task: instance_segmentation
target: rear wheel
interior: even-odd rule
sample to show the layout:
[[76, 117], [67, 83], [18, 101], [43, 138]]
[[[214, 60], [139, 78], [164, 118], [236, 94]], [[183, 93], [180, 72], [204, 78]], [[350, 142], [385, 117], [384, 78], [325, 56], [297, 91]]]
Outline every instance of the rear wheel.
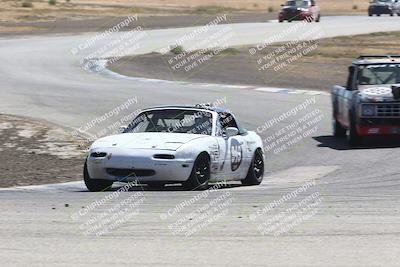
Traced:
[[381, 16], [381, 14], [377, 14], [377, 16]]
[[84, 181], [86, 186], [89, 191], [93, 192], [97, 192], [104, 191], [112, 187], [113, 182], [108, 180], [94, 179], [92, 179], [89, 175], [87, 168], [87, 162], [85, 162], [83, 176], [84, 174]]
[[370, 17], [374, 15], [371, 13], [368, 14]]
[[390, 12], [390, 16], [394, 16], [394, 15], [393, 11], [391, 14]]
[[201, 153], [197, 158], [194, 163], [194, 165], [190, 176], [188, 180], [182, 184], [184, 187], [189, 190], [203, 189], [207, 187], [210, 177], [210, 159], [207, 153]]
[[400, 13], [397, 13], [398, 16], [400, 16]]
[[262, 182], [264, 173], [264, 162], [263, 153], [261, 149], [257, 149], [254, 155], [249, 169], [247, 175], [245, 179], [241, 180], [242, 185], [258, 185]]
[[319, 14], [316, 19], [315, 22], [320, 22], [321, 18], [321, 15]]

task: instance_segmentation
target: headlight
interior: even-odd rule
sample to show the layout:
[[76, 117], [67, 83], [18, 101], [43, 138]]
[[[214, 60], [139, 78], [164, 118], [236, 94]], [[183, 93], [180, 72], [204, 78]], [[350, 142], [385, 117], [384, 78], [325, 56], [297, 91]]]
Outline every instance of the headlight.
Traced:
[[362, 105], [362, 107], [361, 112], [362, 116], [369, 116], [367, 117], [375, 116], [376, 114], [376, 105], [371, 105], [366, 104]]

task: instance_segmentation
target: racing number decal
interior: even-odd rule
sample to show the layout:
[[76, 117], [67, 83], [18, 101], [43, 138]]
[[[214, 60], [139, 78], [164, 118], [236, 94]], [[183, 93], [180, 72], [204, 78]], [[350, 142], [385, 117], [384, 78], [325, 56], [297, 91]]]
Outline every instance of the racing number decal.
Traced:
[[242, 161], [243, 152], [242, 151], [242, 147], [240, 143], [237, 140], [233, 139], [232, 138], [231, 147], [231, 169], [232, 171], [236, 171], [240, 166]]

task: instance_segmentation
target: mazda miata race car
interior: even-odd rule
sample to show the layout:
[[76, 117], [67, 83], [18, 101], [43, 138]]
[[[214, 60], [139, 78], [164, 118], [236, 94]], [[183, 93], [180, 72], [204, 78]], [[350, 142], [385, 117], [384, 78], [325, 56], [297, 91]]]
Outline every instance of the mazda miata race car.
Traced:
[[162, 187], [168, 183], [180, 183], [190, 190], [206, 188], [209, 182], [236, 180], [246, 185], [257, 185], [262, 182], [264, 170], [264, 159], [261, 138], [254, 132], [243, 129], [232, 114], [226, 109], [204, 105], [197, 105], [193, 106], [165, 106], [152, 108], [144, 110], [125, 128], [122, 134], [105, 137], [97, 140], [90, 146], [84, 169], [84, 181], [89, 191], [101, 191], [107, 189], [115, 182], [131, 182], [136, 181], [154, 187]]

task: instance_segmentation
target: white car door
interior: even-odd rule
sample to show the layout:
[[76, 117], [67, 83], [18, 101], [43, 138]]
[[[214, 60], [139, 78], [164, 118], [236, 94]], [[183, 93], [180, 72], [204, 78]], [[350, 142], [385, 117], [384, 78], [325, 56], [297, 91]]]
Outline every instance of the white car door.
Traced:
[[248, 154], [247, 143], [244, 137], [240, 135], [233, 136], [227, 137], [224, 129], [227, 127], [237, 127], [236, 123], [232, 116], [232, 121], [228, 123], [222, 124], [219, 122], [225, 118], [219, 118], [217, 125], [219, 128], [217, 135], [218, 144], [220, 149], [221, 164], [220, 169], [220, 175], [226, 177], [223, 179], [230, 180], [239, 180], [244, 179], [247, 173], [247, 168], [243, 168], [243, 166], [247, 165]]

